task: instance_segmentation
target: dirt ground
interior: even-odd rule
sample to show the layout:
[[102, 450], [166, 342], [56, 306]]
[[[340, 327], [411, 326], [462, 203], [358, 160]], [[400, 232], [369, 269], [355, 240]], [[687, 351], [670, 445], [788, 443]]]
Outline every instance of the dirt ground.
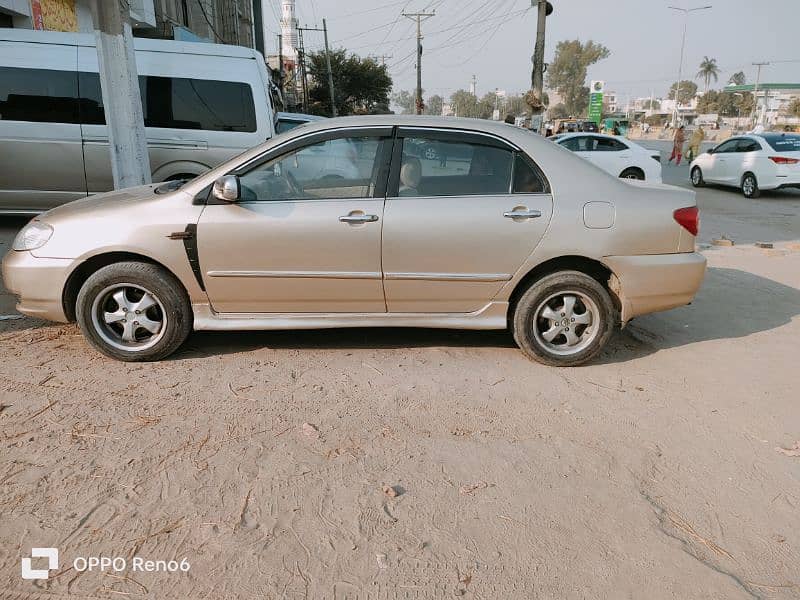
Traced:
[[[29, 319], [0, 321], [0, 585], [3, 598], [294, 598], [374, 600], [464, 597], [565, 599], [624, 598], [800, 598], [800, 469], [797, 356], [800, 346], [800, 195], [776, 193], [751, 203], [726, 190], [702, 190], [704, 241], [721, 232], [737, 239], [737, 246], [704, 249], [710, 263], [706, 281], [694, 305], [639, 319], [617, 335], [598, 361], [583, 368], [553, 369], [526, 361], [506, 333], [393, 330], [196, 334], [172, 360], [140, 366], [111, 361], [90, 350], [75, 325], [51, 325]], [[32, 547], [58, 547], [60, 567], [44, 582], [20, 578], [20, 560]], [[132, 558], [189, 561], [189, 571], [148, 572], [132, 568]], [[78, 572], [75, 558], [126, 557], [126, 569]], [[753, 247], [754, 238], [776, 242], [772, 251]]]

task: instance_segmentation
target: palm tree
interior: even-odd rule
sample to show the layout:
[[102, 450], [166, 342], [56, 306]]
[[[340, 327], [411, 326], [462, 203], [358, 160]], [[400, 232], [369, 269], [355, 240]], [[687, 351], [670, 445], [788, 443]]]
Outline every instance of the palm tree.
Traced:
[[740, 86], [745, 85], [746, 81], [746, 77], [744, 71], [740, 71], [733, 74], [729, 79], [728, 84]]
[[715, 59], [711, 59], [705, 55], [704, 58], [700, 65], [700, 69], [695, 77], [704, 80], [705, 84], [705, 93], [707, 93], [709, 88], [711, 78], [713, 77], [715, 82], [718, 81], [718, 78], [720, 70]]

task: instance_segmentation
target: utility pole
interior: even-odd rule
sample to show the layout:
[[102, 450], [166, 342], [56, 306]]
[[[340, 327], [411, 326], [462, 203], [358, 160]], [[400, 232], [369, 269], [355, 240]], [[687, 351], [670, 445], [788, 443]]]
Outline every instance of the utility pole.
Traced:
[[301, 81], [303, 112], [308, 114], [308, 99], [307, 80], [305, 62], [304, 41], [302, 28], [298, 28], [298, 36], [299, 40], [298, 57], [300, 64], [300, 69]]
[[284, 76], [283, 45], [282, 34], [277, 34], [278, 44], [278, 76], [279, 88], [282, 100], [284, 104], [284, 110], [287, 110], [286, 105], [288, 104], [284, 90], [284, 82], [285, 74]]
[[412, 13], [400, 13], [405, 17], [416, 21], [417, 27], [417, 60], [416, 67], [417, 73], [416, 104], [416, 114], [422, 114], [424, 106], [422, 96], [422, 88], [421, 65], [423, 48], [422, 47], [422, 41], [423, 37], [421, 33], [421, 24], [422, 20], [435, 16], [435, 11], [428, 13], [424, 12]]
[[680, 55], [678, 78], [675, 94], [675, 107], [673, 113], [673, 120], [672, 124], [673, 128], [676, 128], [678, 124], [678, 107], [682, 81], [682, 71], [686, 36], [688, 24], [688, 20], [690, 13], [703, 10], [711, 9], [712, 5], [706, 5], [708, 6], [697, 7], [689, 9], [679, 7], [669, 6], [668, 8], [676, 11], [683, 12], [685, 17]]
[[470, 93], [474, 96], [476, 96], [477, 84], [476, 74], [475, 76], [473, 73], [472, 78], [470, 85]]
[[134, 45], [127, 4], [102, 0], [91, 0], [91, 9], [94, 26], [102, 96], [108, 133], [113, 179], [115, 189], [147, 184], [152, 182], [134, 49]]
[[[768, 62], [759, 62], [752, 65], [757, 67], [757, 76], [755, 85], [754, 90], [754, 104], [753, 111], [751, 115], [751, 119], [754, 127], [758, 125], [759, 116], [758, 105], [758, 94], [760, 82], [761, 72], [762, 67], [771, 64]], [[766, 109], [766, 94], [765, 96], [765, 111]]]
[[[536, 115], [544, 113], [543, 93], [544, 79], [544, 61], [546, 30], [546, 17], [553, 12], [553, 7], [551, 3], [545, 0], [531, 0], [531, 6], [537, 6], [537, 30], [533, 57], [532, 60], [533, 65], [531, 79], [532, 90], [526, 96], [526, 101], [531, 108], [532, 114]], [[544, 119], [542, 118], [539, 127], [543, 125]]]
[[[305, 28], [298, 27], [301, 48], [303, 45], [303, 31], [315, 31], [324, 33], [325, 52], [326, 64], [332, 111], [332, 116], [336, 118], [337, 114], [335, 103], [334, 85], [330, 60], [330, 52], [327, 33], [326, 20], [323, 18], [323, 28], [303, 27]], [[304, 78], [304, 90], [305, 88], [305, 68], [304, 53], [301, 65], [303, 66]], [[305, 113], [308, 110], [306, 106]], [[306, 105], [308, 101], [306, 97]]]

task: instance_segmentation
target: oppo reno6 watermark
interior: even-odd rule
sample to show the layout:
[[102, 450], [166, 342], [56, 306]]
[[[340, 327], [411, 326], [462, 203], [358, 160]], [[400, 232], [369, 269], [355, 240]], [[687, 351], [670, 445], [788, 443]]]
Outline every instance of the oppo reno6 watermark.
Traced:
[[[161, 573], [173, 573], [188, 572], [192, 566], [186, 558], [170, 560], [151, 559], [135, 556], [130, 559], [119, 556], [80, 556], [73, 558], [72, 567], [76, 572], [123, 572], [130, 569], [134, 572]], [[31, 548], [31, 557], [23, 557], [21, 563], [21, 575], [23, 579], [36, 580], [45, 580], [49, 578], [50, 572], [58, 569], [59, 563], [59, 552], [57, 548]], [[33, 569], [33, 558], [47, 558], [47, 569]]]

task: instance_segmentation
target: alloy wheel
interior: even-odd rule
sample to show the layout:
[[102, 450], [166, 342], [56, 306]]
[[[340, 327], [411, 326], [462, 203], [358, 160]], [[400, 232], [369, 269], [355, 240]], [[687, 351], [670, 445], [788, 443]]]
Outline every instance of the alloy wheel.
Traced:
[[565, 356], [579, 353], [590, 345], [600, 330], [599, 316], [600, 312], [594, 301], [587, 295], [576, 290], [569, 290], [553, 294], [543, 301], [536, 310], [533, 324], [535, 337], [543, 347], [553, 354]]
[[128, 283], [119, 283], [105, 288], [95, 298], [91, 308], [92, 322], [96, 331], [105, 342], [117, 349], [129, 351], [142, 351], [152, 347], [160, 340], [166, 330], [167, 316], [161, 301], [149, 290], [139, 285]]

